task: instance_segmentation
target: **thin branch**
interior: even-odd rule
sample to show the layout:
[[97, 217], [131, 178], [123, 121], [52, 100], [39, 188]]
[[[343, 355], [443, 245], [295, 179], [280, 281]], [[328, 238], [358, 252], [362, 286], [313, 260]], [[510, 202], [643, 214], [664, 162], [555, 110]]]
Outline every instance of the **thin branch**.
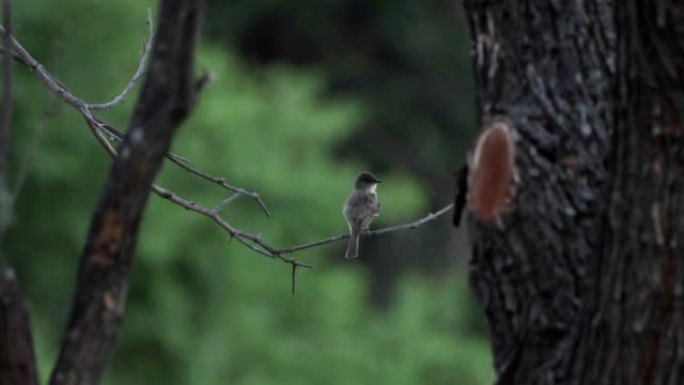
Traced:
[[[367, 232], [363, 235], [370, 236], [375, 236], [403, 230], [413, 230], [426, 223], [435, 220], [445, 214], [453, 208], [453, 202], [434, 213], [430, 213], [424, 217], [413, 222], [388, 227]], [[303, 244], [287, 248], [275, 249], [271, 249], [272, 252], [280, 254], [286, 254], [296, 252], [349, 238], [349, 233], [343, 233], [331, 237]]]
[[[192, 167], [190, 161], [173, 153], [169, 152], [166, 156], [170, 161], [186, 171], [201, 178], [218, 185], [228, 190], [248, 197], [254, 200], [261, 208], [268, 217], [271, 215], [269, 210], [258, 193], [249, 191], [239, 187], [234, 186], [226, 182], [224, 178], [213, 176], [207, 173]], [[111, 136], [116, 141], [121, 142], [124, 136], [121, 132], [111, 125], [103, 122], [101, 122], [102, 126]]]
[[[81, 108], [87, 109], [87, 105], [80, 99], [75, 96], [60, 82], [47, 71], [44, 66], [32, 57], [28, 52], [14, 37], [10, 36], [10, 40], [9, 43], [14, 53], [20, 62], [29, 67], [31, 71], [35, 72], [38, 77], [48, 89], [77, 110]], [[5, 30], [3, 26], [0, 26], [0, 33], [4, 34]]]
[[146, 22], [148, 29], [148, 36], [146, 41], [143, 46], [143, 49], [138, 67], [135, 73], [122, 92], [109, 102], [98, 104], [88, 104], [86, 108], [93, 110], [98, 110], [109, 109], [121, 103], [132, 90], [144, 74], [147, 61], [152, 45], [154, 37], [154, 30], [153, 26], [152, 13], [150, 8], [148, 8]]
[[302, 263], [291, 258], [286, 258], [282, 256], [283, 252], [269, 245], [262, 241], [260, 235], [243, 231], [234, 227], [218, 214], [207, 208], [192, 201], [183, 198], [170, 190], [154, 185], [152, 191], [161, 197], [170, 201], [186, 209], [207, 217], [213, 221], [241, 243], [255, 252], [268, 257], [280, 260], [286, 263], [312, 269], [314, 266]]
[[270, 212], [259, 194], [255, 192], [251, 192], [239, 187], [234, 186], [227, 183], [224, 178], [212, 176], [191, 166], [189, 162], [180, 160], [177, 156], [171, 156], [172, 154], [168, 158], [169, 160], [184, 170], [201, 178], [216, 184], [224, 188], [239, 194], [249, 197], [258, 203], [261, 208], [268, 217], [270, 217]]

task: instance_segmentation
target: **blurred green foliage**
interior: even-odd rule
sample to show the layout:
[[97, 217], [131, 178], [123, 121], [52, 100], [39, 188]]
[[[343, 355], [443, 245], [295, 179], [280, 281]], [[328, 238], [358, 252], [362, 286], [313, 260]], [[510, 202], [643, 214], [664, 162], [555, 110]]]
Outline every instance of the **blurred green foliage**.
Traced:
[[215, 11], [207, 15], [207, 34], [219, 43], [235, 49], [253, 65], [269, 65], [273, 63], [288, 63], [304, 68], [318, 67], [325, 75], [329, 92], [336, 95], [351, 96], [368, 107], [367, 117], [353, 125], [354, 131], [336, 146], [336, 154], [341, 157], [362, 157], [377, 171], [401, 167], [412, 173], [415, 178], [431, 188], [431, 199], [439, 198], [451, 185], [451, 173], [462, 165], [464, 152], [469, 145], [475, 122], [474, 85], [469, 52], [471, 47], [460, 2], [445, 0], [295, 0], [206, 0]]
[[[402, 278], [394, 305], [385, 311], [374, 310], [368, 303], [368, 276], [359, 263], [342, 260], [344, 244], [333, 244], [296, 255], [318, 268], [298, 271], [297, 295], [291, 296], [289, 266], [248, 251], [207, 220], [153, 196], [150, 201], [140, 235], [125, 319], [105, 384], [448, 384], [485, 385], [493, 380], [488, 344], [479, 330], [463, 272], [451, 268], [437, 277], [410, 273]], [[255, 70], [229, 50], [204, 42], [197, 67], [214, 72], [216, 79], [202, 95], [197, 109], [175, 139], [174, 150], [202, 169], [227, 178], [230, 182], [260, 192], [274, 215], [267, 219], [254, 203], [244, 198], [228, 208], [224, 215], [236, 226], [262, 234], [266, 240], [280, 246], [292, 245], [345, 231], [340, 209], [356, 172], [365, 165], [332, 158], [333, 149], [373, 112], [351, 96], [335, 97], [325, 94], [325, 72], [282, 65]], [[30, 303], [42, 379], [49, 375], [70, 305], [77, 261], [110, 162], [76, 113], [47, 96], [36, 77], [17, 66], [17, 110], [11, 159], [16, 174], [39, 121], [47, 123], [3, 250], [19, 273], [21, 285]], [[15, 3], [16, 37], [76, 94], [91, 102], [105, 101], [121, 90], [136, 67], [145, 27], [146, 7], [155, 5], [148, 1], [36, 1]], [[410, 174], [388, 170], [381, 191], [383, 210], [379, 225], [407, 221], [425, 212], [428, 194]], [[158, 183], [210, 207], [227, 193], [166, 164]], [[121, 128], [126, 128], [135, 96], [104, 116]], [[57, 103], [58, 113], [46, 119], [43, 112], [49, 103]]]

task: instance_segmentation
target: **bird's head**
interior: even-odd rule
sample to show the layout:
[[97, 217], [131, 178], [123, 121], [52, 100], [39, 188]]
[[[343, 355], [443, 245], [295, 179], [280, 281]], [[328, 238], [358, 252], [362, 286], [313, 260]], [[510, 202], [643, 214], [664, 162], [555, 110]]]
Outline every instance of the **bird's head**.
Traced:
[[365, 171], [360, 173], [359, 173], [356, 179], [355, 184], [355, 188], [358, 190], [364, 190], [374, 192], [378, 184], [382, 181], [376, 177], [370, 172]]

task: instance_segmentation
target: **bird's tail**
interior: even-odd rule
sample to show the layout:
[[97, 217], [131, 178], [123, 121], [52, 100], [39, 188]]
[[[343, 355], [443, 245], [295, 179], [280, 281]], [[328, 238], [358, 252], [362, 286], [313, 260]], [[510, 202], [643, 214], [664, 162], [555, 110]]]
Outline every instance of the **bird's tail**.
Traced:
[[358, 255], [359, 235], [357, 234], [352, 233], [349, 238], [349, 241], [347, 250], [345, 256], [346, 258], [351, 259], [356, 258]]

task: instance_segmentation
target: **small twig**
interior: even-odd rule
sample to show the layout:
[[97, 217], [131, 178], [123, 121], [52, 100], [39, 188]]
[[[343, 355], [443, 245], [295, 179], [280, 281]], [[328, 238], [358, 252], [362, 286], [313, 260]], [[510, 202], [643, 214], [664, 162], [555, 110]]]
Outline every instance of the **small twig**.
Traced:
[[228, 184], [224, 178], [212, 176], [191, 166], [187, 160], [182, 161], [178, 160], [176, 156], [169, 156], [168, 158], [173, 163], [188, 172], [208, 181], [212, 182], [224, 188], [248, 197], [254, 200], [261, 208], [267, 217], [270, 217], [270, 211], [263, 201], [261, 197], [258, 193], [245, 190], [245, 189]]
[[291, 292], [293, 296], [295, 295], [296, 279], [296, 272], [297, 266], [296, 264], [292, 264], [291, 279]]
[[[270, 211], [258, 193], [246, 190], [242, 188], [234, 186], [226, 182], [224, 178], [213, 176], [207, 173], [193, 167], [188, 159], [179, 156], [173, 153], [169, 152], [166, 156], [170, 161], [186, 171], [201, 178], [218, 185], [228, 190], [248, 197], [255, 201], [261, 208], [266, 215], [266, 216], [270, 217]], [[96, 118], [103, 129], [107, 131], [115, 141], [123, 142], [123, 134], [111, 125]]]
[[241, 194], [237, 193], [233, 193], [233, 194], [225, 199], [217, 205], [212, 209], [212, 213], [217, 214], [221, 212], [226, 206], [239, 197], [240, 197]]
[[285, 263], [292, 264], [307, 268], [313, 268], [313, 265], [305, 264], [299, 262], [293, 259], [285, 258], [274, 248], [262, 241], [259, 235], [243, 231], [236, 228], [230, 224], [218, 214], [207, 208], [194, 202], [185, 199], [170, 190], [154, 185], [152, 191], [161, 197], [170, 201], [188, 210], [205, 216], [213, 221], [241, 243], [255, 252], [271, 258], [278, 259]]
[[420, 226], [431, 221], [433, 221], [445, 214], [453, 208], [453, 202], [434, 213], [430, 213], [424, 217], [416, 221], [407, 224], [397, 225], [385, 228], [372, 231], [367, 234], [371, 236], [380, 235], [392, 232], [404, 230], [414, 230]]
[[[412, 230], [428, 222], [435, 220], [446, 213], [453, 208], [453, 202], [434, 213], [431, 213], [424, 217], [416, 221], [408, 223], [375, 230], [365, 233], [366, 236], [375, 236], [397, 231], [412, 229]], [[277, 249], [272, 251], [282, 254], [292, 253], [334, 242], [350, 238], [348, 233], [343, 233], [327, 238], [287, 248]]]
[[152, 45], [154, 37], [154, 32], [151, 9], [148, 8], [146, 23], [148, 28], [148, 36], [146, 41], [143, 46], [143, 49], [138, 67], [135, 73], [122, 92], [109, 102], [98, 104], [88, 104], [86, 108], [93, 110], [109, 109], [121, 103], [132, 90], [135, 86], [137, 82], [141, 79], [145, 72], [145, 68]]

